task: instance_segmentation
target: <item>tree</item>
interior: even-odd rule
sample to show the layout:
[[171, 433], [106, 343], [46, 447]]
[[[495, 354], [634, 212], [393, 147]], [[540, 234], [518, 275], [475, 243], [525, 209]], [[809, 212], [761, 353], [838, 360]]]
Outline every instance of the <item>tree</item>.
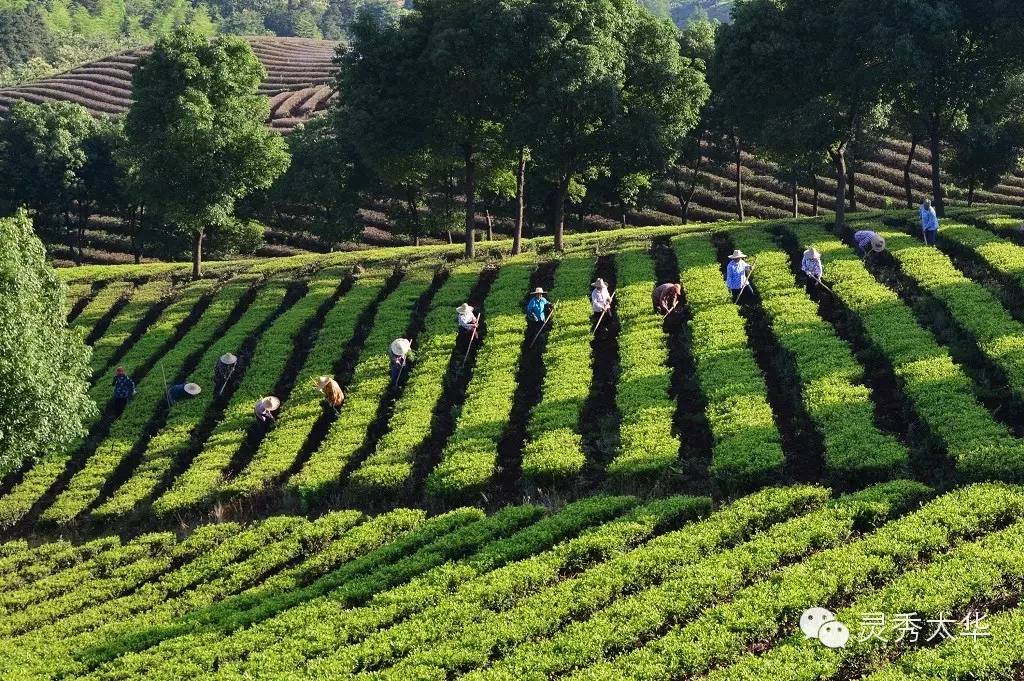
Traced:
[[128, 162], [137, 169], [135, 186], [148, 210], [187, 231], [192, 237], [193, 278], [201, 276], [203, 238], [209, 229], [230, 223], [236, 201], [259, 189], [267, 189], [287, 168], [289, 160], [284, 140], [263, 125], [269, 114], [269, 100], [257, 91], [265, 72], [246, 41], [231, 37], [218, 37], [211, 42], [190, 28], [182, 28], [157, 42], [152, 53], [140, 62], [133, 75], [134, 103], [126, 117], [125, 129], [128, 140]]
[[538, 138], [532, 154], [555, 184], [552, 221], [556, 248], [562, 249], [565, 207], [571, 183], [611, 172], [609, 165], [613, 148], [617, 152], [618, 176], [663, 170], [671, 159], [673, 142], [696, 124], [699, 111], [709, 95], [703, 73], [681, 57], [675, 28], [670, 22], [659, 20], [631, 0], [538, 0], [527, 7], [534, 20], [527, 22], [534, 46], [532, 60], [537, 72], [536, 90], [544, 94], [527, 109], [528, 121]]
[[932, 155], [931, 170], [933, 204], [940, 217], [945, 213], [941, 174], [943, 142], [952, 135], [964, 131], [974, 112], [1002, 90], [1007, 80], [1024, 66], [1024, 52], [1020, 48], [1024, 38], [1024, 5], [1017, 0], [906, 0], [898, 3], [887, 0], [863, 0], [860, 9], [863, 17], [872, 24], [872, 30], [861, 37], [879, 62], [888, 66], [889, 88], [894, 98], [904, 103], [908, 117], [915, 121], [912, 133], [921, 128], [927, 137]]
[[291, 160], [289, 168], [274, 184], [271, 190], [271, 201], [277, 205], [290, 206], [302, 205], [313, 213], [309, 230], [332, 244], [358, 236], [362, 228], [357, 219], [361, 190], [371, 172], [361, 165], [349, 137], [338, 135], [332, 121], [325, 117], [319, 117], [293, 131], [287, 139]]
[[[863, 37], [870, 30], [857, 0], [753, 0], [736, 6], [733, 23], [720, 30], [716, 73], [724, 80], [723, 97], [729, 109], [761, 146], [792, 159], [800, 148], [812, 156], [826, 153], [832, 164], [837, 186], [835, 207], [837, 225], [846, 221], [847, 151], [878, 136], [888, 123], [888, 111], [883, 98], [886, 73]], [[789, 132], [778, 140], [777, 134], [784, 130]]]
[[82, 171], [88, 160], [86, 141], [97, 132], [98, 124], [82, 106], [64, 102], [51, 102], [35, 105], [20, 101], [13, 105], [8, 116], [0, 121], [0, 195], [6, 214], [20, 206], [31, 208], [40, 223], [52, 230], [68, 228], [74, 200], [79, 194], [82, 183]]
[[0, 219], [0, 276], [0, 476], [12, 470], [31, 457], [42, 458], [61, 454], [70, 443], [87, 433], [82, 421], [95, 414], [96, 407], [88, 396], [90, 352], [79, 333], [67, 328], [66, 287], [47, 264], [44, 246], [34, 234], [28, 214], [22, 211], [12, 217]]

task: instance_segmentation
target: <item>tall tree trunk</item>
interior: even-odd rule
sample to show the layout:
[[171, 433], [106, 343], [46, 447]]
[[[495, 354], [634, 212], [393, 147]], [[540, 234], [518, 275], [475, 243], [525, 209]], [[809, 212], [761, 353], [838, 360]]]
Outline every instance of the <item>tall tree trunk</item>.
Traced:
[[89, 211], [81, 204], [79, 204], [77, 231], [77, 247], [78, 249], [77, 264], [81, 264], [84, 260], [84, 236], [87, 226], [89, 215]]
[[976, 189], [976, 183], [972, 181], [969, 183], [968, 198], [968, 208], [973, 207]]
[[202, 247], [204, 236], [204, 230], [196, 230], [194, 235], [193, 250], [193, 261], [192, 276], [193, 280], [198, 280], [202, 275], [201, 267], [202, 263]]
[[620, 201], [620, 224], [622, 228], [626, 228], [627, 224], [627, 209], [626, 205], [624, 201]]
[[819, 215], [820, 197], [818, 176], [815, 169], [812, 169], [811, 172], [813, 196], [812, 210], [812, 214], [815, 218]]
[[486, 232], [486, 238], [488, 242], [493, 241], [493, 228], [492, 217], [489, 211], [489, 209], [485, 208]]
[[933, 205], [939, 218], [944, 217], [944, 200], [941, 179], [941, 136], [939, 128], [936, 124], [931, 131], [930, 140], [930, 145], [932, 157], [931, 162], [931, 173], [933, 200]]
[[856, 199], [856, 159], [850, 159], [847, 164], [848, 185], [849, 205], [850, 212], [856, 212], [858, 209]]
[[554, 245], [556, 250], [560, 252], [564, 250], [564, 222], [565, 204], [567, 199], [569, 187], [571, 179], [571, 174], [566, 173], [559, 181], [554, 201], [553, 230], [554, 228]]
[[911, 146], [906, 163], [904, 167], [904, 183], [907, 206], [908, 210], [914, 208], [913, 194], [911, 180], [911, 171], [916, 149], [920, 141], [918, 135], [913, 135], [911, 141]]
[[846, 185], [847, 173], [845, 151], [845, 145], [841, 145], [836, 149], [830, 150], [830, 155], [834, 164], [836, 180], [837, 184], [835, 208], [836, 212], [836, 224], [839, 228], [845, 224], [846, 204]]
[[735, 150], [735, 177], [736, 205], [737, 215], [740, 222], [744, 221], [745, 215], [743, 199], [742, 162], [741, 152], [742, 150], [742, 143], [740, 137], [734, 134], [733, 139]]
[[421, 237], [422, 232], [418, 212], [418, 206], [415, 187], [409, 186], [406, 191], [406, 195], [407, 209], [409, 213], [412, 227], [414, 243], [416, 246], [420, 245]]
[[516, 207], [512, 254], [515, 255], [520, 254], [522, 249], [523, 227], [525, 208], [525, 176], [526, 162], [525, 149], [521, 147], [519, 151], [516, 184]]
[[792, 214], [794, 218], [800, 218], [799, 205], [799, 186], [797, 172], [794, 168], [791, 174], [791, 194]]
[[473, 148], [471, 144], [465, 144], [464, 149], [465, 179], [464, 191], [466, 204], [465, 225], [466, 238], [465, 243], [465, 258], [475, 258], [475, 179], [475, 173], [476, 167]]

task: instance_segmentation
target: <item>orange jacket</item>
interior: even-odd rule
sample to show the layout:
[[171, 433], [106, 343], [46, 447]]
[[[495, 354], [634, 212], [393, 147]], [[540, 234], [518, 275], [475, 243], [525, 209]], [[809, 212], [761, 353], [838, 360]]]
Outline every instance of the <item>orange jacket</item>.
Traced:
[[335, 408], [339, 408], [344, 400], [344, 394], [339, 385], [335, 380], [331, 380], [324, 386], [322, 390], [326, 400]]

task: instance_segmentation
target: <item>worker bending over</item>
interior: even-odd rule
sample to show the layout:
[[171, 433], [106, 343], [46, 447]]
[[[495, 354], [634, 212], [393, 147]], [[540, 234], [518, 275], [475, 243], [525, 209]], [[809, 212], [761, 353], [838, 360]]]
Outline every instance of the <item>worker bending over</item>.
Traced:
[[201, 387], [195, 383], [174, 384], [168, 392], [168, 399], [172, 404], [180, 400], [193, 398], [201, 393]]
[[884, 251], [886, 247], [885, 239], [872, 230], [860, 230], [854, 233], [854, 240], [858, 251], [863, 258], [870, 252], [880, 253]]
[[456, 309], [457, 315], [456, 322], [457, 322], [459, 338], [470, 338], [477, 329], [478, 320], [474, 314], [474, 307], [466, 303], [464, 303]]
[[749, 276], [753, 267], [746, 262], [745, 258], [748, 257], [742, 251], [737, 249], [729, 257], [730, 261], [726, 267], [726, 284], [731, 293], [733, 302], [737, 302], [743, 289], [749, 286]]
[[231, 353], [226, 353], [219, 358], [214, 370], [213, 381], [214, 391], [219, 395], [221, 392], [233, 373], [237, 364], [237, 357]]
[[317, 381], [317, 386], [322, 393], [327, 404], [337, 411], [344, 400], [344, 394], [339, 384], [332, 378], [328, 376], [320, 376]]
[[274, 413], [278, 410], [281, 404], [280, 399], [274, 396], [267, 396], [257, 401], [254, 407], [254, 414], [260, 424], [267, 425], [277, 420]]
[[407, 374], [406, 368], [411, 358], [411, 340], [403, 338], [398, 338], [391, 343], [388, 349], [388, 353], [390, 369], [390, 377], [393, 386], [398, 384], [402, 376]]
[[681, 285], [677, 283], [663, 283], [655, 288], [652, 294], [652, 301], [654, 312], [666, 316], [674, 309], [681, 297]]

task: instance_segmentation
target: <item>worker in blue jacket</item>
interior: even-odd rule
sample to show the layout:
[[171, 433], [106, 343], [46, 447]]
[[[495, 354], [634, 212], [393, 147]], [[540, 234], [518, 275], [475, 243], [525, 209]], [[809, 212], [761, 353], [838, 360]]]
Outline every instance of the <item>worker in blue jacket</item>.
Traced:
[[531, 328], [537, 328], [543, 324], [550, 312], [551, 304], [545, 297], [545, 292], [542, 287], [537, 287], [531, 295], [526, 307], [526, 314], [528, 323]]
[[930, 246], [934, 246], [936, 242], [937, 232], [939, 225], [939, 221], [935, 210], [930, 200], [926, 199], [920, 206], [920, 212], [922, 228], [925, 243]]

